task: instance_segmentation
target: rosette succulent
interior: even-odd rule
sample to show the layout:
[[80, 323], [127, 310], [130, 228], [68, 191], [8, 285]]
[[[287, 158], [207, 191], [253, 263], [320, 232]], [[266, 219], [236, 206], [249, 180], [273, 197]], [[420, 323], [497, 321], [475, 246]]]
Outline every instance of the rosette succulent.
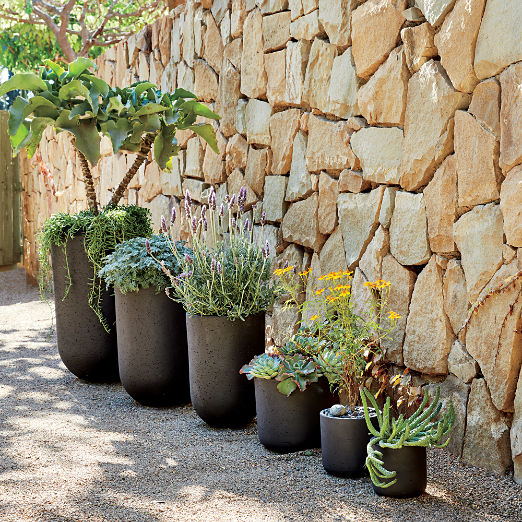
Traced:
[[280, 372], [276, 378], [279, 382], [277, 386], [278, 391], [284, 395], [288, 396], [297, 389], [304, 391], [310, 383], [317, 382], [319, 378], [322, 374], [319, 368], [313, 360], [304, 356], [296, 353], [295, 356], [283, 358]]
[[241, 368], [240, 373], [246, 375], [248, 380], [251, 380], [255, 377], [265, 379], [271, 379], [276, 378], [279, 373], [281, 364], [281, 359], [277, 356], [272, 356], [266, 353], [254, 357], [249, 364], [245, 365]]

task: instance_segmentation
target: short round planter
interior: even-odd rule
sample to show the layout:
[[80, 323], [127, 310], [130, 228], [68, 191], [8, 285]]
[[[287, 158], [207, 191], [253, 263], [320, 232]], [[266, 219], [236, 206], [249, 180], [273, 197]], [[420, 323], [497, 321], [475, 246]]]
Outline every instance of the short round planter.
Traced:
[[[56, 324], [58, 348], [61, 359], [68, 370], [81, 379], [93, 382], [113, 382], [118, 380], [118, 369], [115, 321], [115, 308], [114, 297], [106, 291], [102, 291], [103, 313], [111, 328], [111, 332], [107, 333], [94, 312], [89, 306], [88, 302], [94, 268], [88, 260], [84, 247], [84, 236], [77, 236], [67, 241], [65, 257], [64, 248], [53, 245], [51, 251], [54, 285]], [[71, 284], [65, 299], [64, 297], [68, 284], [68, 266]]]
[[182, 306], [168, 298], [164, 292], [158, 293], [152, 288], [142, 288], [137, 292], [123, 294], [115, 288], [119, 370], [121, 383], [129, 395], [139, 403], [150, 406], [170, 406], [189, 402], [188, 361], [185, 313]]
[[[366, 447], [370, 440], [370, 436], [364, 416], [360, 418], [352, 417], [334, 417], [329, 415], [327, 410], [322, 410], [320, 417], [322, 460], [324, 469], [330, 474], [345, 477], [361, 477], [364, 473], [364, 466], [366, 458]], [[375, 421], [377, 418], [375, 412], [374, 414]]]
[[418, 496], [425, 492], [427, 481], [427, 472], [426, 447], [421, 447], [407, 446], [399, 449], [381, 448], [376, 446], [377, 449], [382, 452], [384, 465], [385, 469], [397, 472], [396, 483], [386, 488], [381, 488], [372, 484], [375, 492], [379, 495], [400, 498], [405, 498]]
[[320, 435], [319, 412], [335, 403], [335, 398], [330, 392], [328, 383], [325, 378], [309, 385], [305, 391], [301, 392], [297, 390], [287, 397], [277, 390], [277, 381], [258, 378], [254, 378], [255, 385], [258, 432], [260, 442], [267, 448], [279, 452], [288, 452], [320, 446]]
[[217, 427], [238, 427], [246, 424], [254, 418], [256, 410], [255, 402], [254, 385], [238, 372], [242, 366], [250, 361], [255, 355], [264, 351], [265, 329], [265, 313], [247, 317], [244, 321], [239, 320], [231, 321], [225, 317], [211, 316], [187, 316], [187, 333], [189, 360], [190, 397], [195, 411], [207, 424]]

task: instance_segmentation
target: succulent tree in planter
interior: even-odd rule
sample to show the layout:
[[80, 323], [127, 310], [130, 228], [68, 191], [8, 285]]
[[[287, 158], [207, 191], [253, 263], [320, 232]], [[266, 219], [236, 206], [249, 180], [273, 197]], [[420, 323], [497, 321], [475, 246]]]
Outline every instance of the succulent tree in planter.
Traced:
[[265, 330], [265, 312], [275, 299], [271, 279], [271, 266], [268, 243], [262, 245], [254, 239], [252, 222], [244, 217], [245, 188], [238, 195], [226, 196], [224, 203], [217, 209], [215, 192], [211, 187], [208, 200], [209, 206], [203, 205], [199, 219], [193, 210], [190, 195], [187, 191], [185, 202], [185, 217], [191, 224], [190, 245], [194, 252], [180, 259], [183, 269], [182, 273], [176, 277], [172, 276], [172, 297], [183, 305], [187, 313], [187, 331], [189, 358], [190, 393], [192, 403], [197, 413], [204, 421], [213, 426], [234, 427], [248, 423], [255, 415], [255, 402], [253, 386], [239, 375], [239, 369], [257, 353], [264, 350]]
[[[161, 234], [145, 238], [134, 238], [117, 245], [113, 253], [107, 256], [99, 275], [109, 286], [113, 286], [115, 291], [117, 341], [120, 379], [125, 390], [138, 402], [151, 406], [167, 406], [189, 402], [188, 362], [185, 313], [181, 305], [169, 299], [164, 292], [170, 284], [170, 278], [163, 272], [162, 267], [173, 277], [180, 274], [179, 258], [190, 252], [183, 244]], [[173, 247], [177, 255], [172, 252]]]
[[[381, 412], [374, 397], [368, 389], [362, 389], [361, 394], [367, 426], [373, 437], [367, 447], [366, 463], [376, 494], [394, 497], [411, 497], [420, 495], [425, 491], [427, 480], [426, 447], [445, 447], [449, 442], [450, 433], [455, 419], [454, 406], [450, 401], [448, 411], [441, 415], [440, 387], [436, 389], [436, 393], [429, 405], [429, 392], [425, 390], [422, 402], [414, 413], [408, 417], [402, 414], [396, 418], [392, 416], [390, 396], [388, 397]], [[368, 401], [372, 404], [377, 414], [378, 426], [371, 422], [369, 414]]]
[[[88, 209], [75, 216], [57, 214], [47, 219], [40, 236], [44, 279], [49, 268], [48, 255], [52, 253], [59, 352], [65, 365], [79, 377], [96, 381], [112, 380], [117, 377], [117, 364], [115, 336], [109, 332], [114, 321], [114, 302], [104, 290], [97, 275], [102, 260], [119, 242], [138, 236], [146, 236], [152, 233], [148, 211], [134, 207], [117, 207], [128, 185], [153, 148], [155, 160], [162, 169], [168, 167], [170, 159], [178, 150], [175, 134], [178, 129], [190, 129], [205, 139], [216, 150], [217, 145], [211, 124], [196, 123], [197, 116], [219, 118], [213, 112], [195, 100], [195, 96], [179, 88], [173, 93], [163, 93], [150, 83], [141, 81], [127, 88], [113, 88], [90, 72], [95, 63], [85, 58], [79, 58], [66, 68], [47, 60], [39, 75], [28, 73], [17, 74], [0, 86], [0, 96], [18, 88], [33, 95], [29, 98], [18, 96], [10, 108], [9, 131], [14, 154], [25, 148], [30, 158], [36, 150], [45, 129], [52, 126], [57, 132], [68, 131], [72, 136], [86, 189]], [[101, 135], [109, 136], [115, 154], [119, 152], [136, 153], [136, 159], [115, 190], [108, 205], [100, 211], [91, 170], [100, 158]]]

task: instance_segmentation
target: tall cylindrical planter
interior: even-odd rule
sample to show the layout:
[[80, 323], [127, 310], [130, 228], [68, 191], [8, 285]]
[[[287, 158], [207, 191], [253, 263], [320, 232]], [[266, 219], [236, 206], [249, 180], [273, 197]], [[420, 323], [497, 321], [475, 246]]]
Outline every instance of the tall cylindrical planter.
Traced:
[[364, 472], [364, 467], [366, 456], [366, 447], [370, 440], [370, 436], [364, 416], [360, 418], [350, 417], [333, 417], [328, 414], [328, 410], [323, 410], [320, 415], [322, 460], [323, 466], [328, 473], [338, 476], [349, 477], [360, 477]]
[[390, 471], [397, 471], [396, 483], [386, 488], [378, 487], [372, 484], [375, 492], [380, 495], [389, 497], [404, 498], [419, 496], [425, 491], [427, 483], [427, 472], [426, 447], [405, 446], [399, 449], [383, 448], [376, 446], [383, 455], [384, 468]]
[[[84, 236], [77, 236], [67, 242], [66, 249], [53, 245], [51, 250], [54, 286], [56, 322], [58, 349], [61, 359], [68, 370], [81, 379], [94, 382], [113, 382], [118, 380], [118, 369], [116, 339], [114, 297], [107, 291], [102, 291], [103, 313], [112, 330], [108, 334], [88, 303], [94, 268], [88, 260], [84, 247]], [[66, 297], [64, 298], [70, 278], [71, 284]], [[106, 284], [102, 283], [104, 289]]]
[[182, 306], [168, 298], [164, 292], [158, 293], [152, 288], [142, 288], [137, 292], [121, 293], [116, 287], [115, 291], [116, 305], [116, 317], [120, 379], [124, 388], [136, 401], [148, 406], [170, 406], [189, 402], [188, 360], [185, 312]]
[[305, 391], [296, 390], [288, 397], [277, 390], [277, 381], [258, 378], [254, 378], [255, 384], [258, 432], [260, 442], [269, 449], [280, 452], [288, 452], [320, 446], [320, 433], [319, 412], [335, 403], [335, 398], [331, 393], [326, 379], [321, 379], [317, 382], [309, 384]]
[[239, 320], [231, 321], [225, 317], [211, 316], [187, 316], [187, 334], [189, 358], [190, 395], [193, 406], [197, 414], [208, 424], [217, 427], [236, 427], [244, 425], [253, 419], [256, 411], [254, 389], [254, 384], [238, 371], [257, 354], [264, 352], [265, 326], [265, 317], [263, 313], [248, 317], [243, 321]]

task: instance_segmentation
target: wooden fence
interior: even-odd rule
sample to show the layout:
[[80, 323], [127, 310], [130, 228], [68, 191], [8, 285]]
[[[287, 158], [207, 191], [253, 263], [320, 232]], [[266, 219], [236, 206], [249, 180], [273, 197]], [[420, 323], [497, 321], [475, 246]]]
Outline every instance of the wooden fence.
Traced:
[[0, 111], [0, 266], [11, 265], [20, 262], [22, 249], [21, 224], [21, 186], [19, 172], [18, 158], [12, 158], [12, 151], [7, 132], [8, 116], [7, 111]]

